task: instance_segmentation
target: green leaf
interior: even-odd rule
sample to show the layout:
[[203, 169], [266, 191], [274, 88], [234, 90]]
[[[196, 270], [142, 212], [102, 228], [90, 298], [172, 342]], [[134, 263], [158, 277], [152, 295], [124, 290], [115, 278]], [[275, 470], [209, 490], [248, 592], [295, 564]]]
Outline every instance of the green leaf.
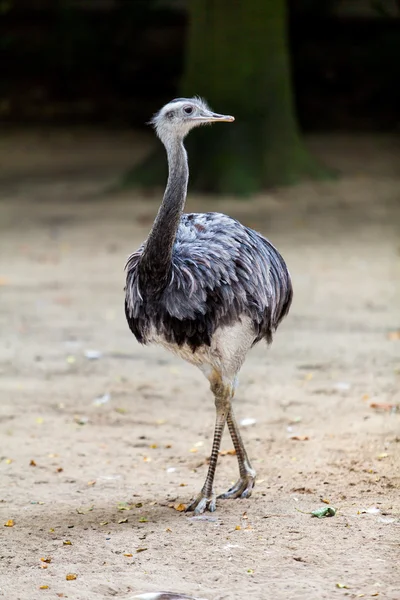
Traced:
[[335, 507], [327, 506], [316, 510], [312, 512], [311, 513], [312, 516], [318, 518], [331, 517], [335, 516], [337, 511]]

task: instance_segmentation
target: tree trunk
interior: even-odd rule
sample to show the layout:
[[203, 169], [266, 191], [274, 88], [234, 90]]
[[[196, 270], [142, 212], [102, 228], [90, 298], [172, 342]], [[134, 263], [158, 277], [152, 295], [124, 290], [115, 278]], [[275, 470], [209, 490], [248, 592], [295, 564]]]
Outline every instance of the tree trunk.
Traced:
[[[187, 140], [190, 168], [190, 187], [200, 191], [218, 193], [250, 194], [271, 186], [291, 184], [303, 178], [323, 176], [324, 171], [309, 154], [302, 142], [295, 115], [292, 91], [287, 32], [286, 0], [248, 0], [242, 3], [229, 0], [191, 0], [189, 4], [190, 22], [188, 33], [185, 75], [182, 84], [182, 95], [188, 97], [198, 94], [205, 98], [215, 112], [234, 115], [236, 120], [233, 124], [213, 124], [212, 129], [204, 128], [191, 132]], [[150, 176], [153, 163], [155, 177], [160, 168], [160, 155], [154, 162], [150, 159], [141, 173]]]

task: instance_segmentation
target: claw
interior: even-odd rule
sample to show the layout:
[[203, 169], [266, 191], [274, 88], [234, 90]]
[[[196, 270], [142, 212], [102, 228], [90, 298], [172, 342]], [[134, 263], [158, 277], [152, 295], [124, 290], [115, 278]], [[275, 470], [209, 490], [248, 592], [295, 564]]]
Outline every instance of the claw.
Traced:
[[218, 499], [232, 499], [239, 498], [244, 499], [250, 497], [255, 484], [256, 476], [249, 475], [239, 479], [228, 491], [218, 496]]
[[216, 509], [216, 497], [213, 491], [210, 497], [205, 496], [203, 492], [200, 492], [194, 501], [186, 508], [186, 512], [193, 511], [195, 515], [199, 515], [203, 513], [208, 510], [213, 513]]

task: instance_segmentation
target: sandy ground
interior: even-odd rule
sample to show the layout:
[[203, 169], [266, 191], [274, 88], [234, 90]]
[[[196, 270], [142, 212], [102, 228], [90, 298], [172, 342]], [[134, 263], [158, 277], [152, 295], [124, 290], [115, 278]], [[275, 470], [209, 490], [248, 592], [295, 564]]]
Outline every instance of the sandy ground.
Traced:
[[[245, 441], [259, 478], [251, 500], [219, 501], [217, 512], [196, 519], [177, 510], [199, 491], [205, 477], [214, 421], [214, 405], [203, 374], [159, 348], [140, 348], [127, 328], [123, 312], [124, 260], [147, 234], [161, 195], [101, 194], [119, 168], [131, 163], [133, 140], [105, 134], [69, 136], [54, 134], [7, 135], [0, 145], [2, 182], [0, 205], [0, 514], [0, 595], [10, 600], [131, 598], [136, 592], [168, 589], [213, 600], [270, 599], [400, 598], [400, 427], [400, 338], [400, 201], [400, 177], [394, 141], [383, 138], [309, 140], [313, 149], [345, 174], [339, 181], [304, 185], [241, 202], [191, 196], [188, 210], [221, 210], [264, 232], [278, 246], [288, 263], [294, 279], [295, 299], [290, 316], [282, 325], [270, 350], [261, 344], [247, 357], [235, 403], [238, 419], [255, 419], [255, 424], [242, 428]], [[236, 457], [226, 453], [220, 457], [216, 480], [217, 491], [224, 491], [237, 477]], [[333, 518], [317, 519], [309, 514], [327, 501], [339, 510]], [[89, 349], [102, 353], [95, 361], [84, 356]], [[233, 446], [225, 435], [223, 451]]]

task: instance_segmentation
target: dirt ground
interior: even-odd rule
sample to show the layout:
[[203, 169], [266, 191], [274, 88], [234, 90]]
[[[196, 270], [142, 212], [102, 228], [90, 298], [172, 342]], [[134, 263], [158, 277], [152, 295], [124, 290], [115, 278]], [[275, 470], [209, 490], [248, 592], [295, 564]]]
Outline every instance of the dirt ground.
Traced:
[[[138, 592], [169, 590], [209, 599], [310, 600], [371, 597], [400, 599], [400, 413], [395, 406], [400, 404], [400, 173], [396, 143], [388, 138], [319, 138], [308, 141], [313, 151], [344, 174], [338, 181], [300, 185], [242, 202], [191, 196], [187, 210], [226, 212], [266, 234], [284, 255], [293, 276], [295, 297], [291, 313], [278, 332], [270, 350], [261, 344], [250, 354], [242, 372], [236, 400], [237, 418], [256, 420], [241, 430], [259, 480], [251, 500], [219, 501], [217, 512], [196, 518], [177, 510], [198, 492], [204, 481], [213, 432], [214, 408], [208, 384], [200, 372], [159, 348], [138, 346], [126, 325], [123, 308], [124, 260], [146, 236], [162, 194], [103, 193], [121, 169], [133, 162], [135, 136], [100, 133], [7, 133], [0, 144], [2, 175], [0, 206], [0, 526], [0, 595], [10, 600], [131, 598]], [[217, 470], [216, 489], [222, 493], [237, 477], [236, 457], [223, 451]], [[309, 513], [327, 502], [339, 510], [333, 518], [314, 519]], [[226, 434], [222, 450], [233, 448]], [[98, 359], [88, 358], [87, 351], [98, 351]]]

